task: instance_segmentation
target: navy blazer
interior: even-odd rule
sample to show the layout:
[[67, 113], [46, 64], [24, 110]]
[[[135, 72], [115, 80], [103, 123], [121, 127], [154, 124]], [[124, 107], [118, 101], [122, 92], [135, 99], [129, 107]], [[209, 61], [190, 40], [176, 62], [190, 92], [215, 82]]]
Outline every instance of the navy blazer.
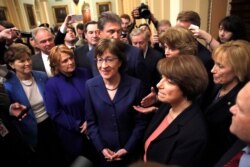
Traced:
[[141, 145], [146, 123], [142, 114], [138, 112], [133, 109], [133, 105], [138, 105], [143, 96], [142, 93], [142, 86], [139, 80], [134, 78], [127, 75], [123, 75], [116, 94], [113, 101], [110, 99], [101, 76], [95, 77], [87, 81], [86, 86], [86, 100], [85, 107], [87, 124], [88, 128], [88, 132], [89, 136], [97, 150], [100, 152], [105, 148], [109, 148], [114, 151], [124, 148], [130, 153], [134, 153], [140, 144]]
[[150, 76], [150, 86], [156, 86], [156, 85], [160, 80], [161, 76], [158, 71], [157, 68], [157, 64], [160, 59], [164, 57], [163, 56], [161, 53], [149, 46], [148, 45], [148, 49], [147, 51], [145, 59], [144, 57], [144, 62], [147, 67], [148, 71], [149, 71], [148, 75]]
[[[37, 125], [35, 116], [31, 108], [27, 113], [27, 116], [21, 121], [16, 120], [15, 123], [14, 121], [16, 127], [18, 128], [24, 139], [27, 143], [32, 145], [36, 145], [37, 141]], [[9, 77], [7, 80], [4, 84], [6, 90], [9, 95], [11, 103], [18, 102], [28, 107], [31, 107], [28, 97], [27, 97], [21, 84], [15, 73], [11, 72], [9, 73]], [[48, 78], [46, 74], [44, 72], [36, 71], [32, 71], [32, 74], [34, 78], [39, 89], [39, 91], [44, 100], [45, 84]]]
[[[158, 162], [164, 164], [174, 165], [178, 165], [183, 167], [187, 167], [202, 166], [199, 162], [202, 155], [205, 149], [207, 142], [207, 134], [205, 122], [202, 113], [200, 109], [196, 104], [192, 104], [192, 105], [185, 109], [165, 130], [157, 137], [151, 142], [148, 148], [146, 153], [148, 161], [153, 161]], [[144, 140], [146, 140], [154, 131], [159, 125], [162, 121], [164, 117], [169, 113], [170, 106], [166, 104], [162, 104], [159, 109], [155, 114], [150, 123], [146, 131]]]
[[57, 129], [57, 133], [65, 149], [70, 155], [74, 156], [78, 156], [84, 149], [84, 135], [80, 133], [80, 127], [85, 121], [85, 112], [84, 108], [85, 98], [85, 84], [88, 79], [92, 77], [87, 69], [76, 69], [72, 77], [67, 77], [60, 73], [49, 79], [46, 85], [45, 95], [45, 99], [46, 109], [50, 117], [53, 121]]

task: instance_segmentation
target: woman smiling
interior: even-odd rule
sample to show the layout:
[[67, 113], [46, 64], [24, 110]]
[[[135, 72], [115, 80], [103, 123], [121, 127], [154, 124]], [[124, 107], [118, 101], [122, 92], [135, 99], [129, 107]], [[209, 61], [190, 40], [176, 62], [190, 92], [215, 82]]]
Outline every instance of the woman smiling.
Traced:
[[138, 149], [141, 144], [146, 122], [143, 118], [141, 114], [137, 112], [133, 109], [133, 105], [139, 104], [140, 100], [143, 95], [142, 83], [137, 79], [129, 76], [123, 73], [124, 68], [126, 64], [126, 58], [124, 54], [124, 43], [116, 39], [101, 39], [95, 49], [95, 55], [97, 68], [99, 71], [100, 75], [86, 82], [86, 99], [85, 110], [87, 111], [86, 115], [88, 130], [88, 134], [100, 156], [100, 166], [104, 167], [115, 166], [120, 167], [127, 166], [138, 158]]

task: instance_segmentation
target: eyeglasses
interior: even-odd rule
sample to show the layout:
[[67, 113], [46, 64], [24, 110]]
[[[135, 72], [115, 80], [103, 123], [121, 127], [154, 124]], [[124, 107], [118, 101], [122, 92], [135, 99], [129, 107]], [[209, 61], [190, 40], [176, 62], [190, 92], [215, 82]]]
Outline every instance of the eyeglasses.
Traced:
[[96, 60], [98, 64], [102, 64], [104, 62], [108, 64], [112, 64], [114, 61], [115, 60], [119, 58], [104, 58], [106, 59], [101, 58], [97, 58]]

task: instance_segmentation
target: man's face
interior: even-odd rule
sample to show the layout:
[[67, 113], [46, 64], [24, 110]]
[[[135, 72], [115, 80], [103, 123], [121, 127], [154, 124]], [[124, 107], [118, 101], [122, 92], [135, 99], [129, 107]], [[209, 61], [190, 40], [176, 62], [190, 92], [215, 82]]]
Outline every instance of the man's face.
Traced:
[[121, 33], [121, 25], [118, 23], [107, 22], [104, 26], [103, 30], [100, 30], [100, 38], [111, 38], [120, 39]]
[[82, 30], [78, 28], [77, 31], [78, 36], [79, 38], [83, 38], [84, 30]]
[[167, 29], [171, 27], [172, 26], [170, 26], [166, 24], [159, 26], [158, 29], [158, 34], [160, 34], [166, 31], [167, 31]]
[[145, 40], [145, 38], [144, 34], [138, 34], [140, 35], [132, 36], [131, 41], [132, 41], [132, 45], [143, 50], [144, 53], [146, 50], [147, 45], [148, 41]]
[[184, 27], [185, 28], [190, 28], [188, 27], [192, 24], [191, 23], [190, 21], [178, 20], [177, 19], [176, 26]]
[[99, 30], [97, 26], [97, 24], [89, 24], [87, 27], [87, 29], [85, 33], [85, 37], [89, 45], [94, 46], [96, 45], [99, 39]]
[[74, 31], [70, 28], [67, 28], [66, 33], [66, 37], [65, 35], [64, 41], [70, 43], [74, 43], [76, 39], [76, 35]]
[[241, 90], [238, 94], [236, 101], [236, 104], [230, 108], [230, 112], [233, 114], [232, 118], [232, 122], [230, 127], [230, 131], [234, 134], [239, 138], [245, 142], [249, 145], [250, 145], [250, 106], [249, 102], [250, 94], [250, 83], [247, 83]]
[[131, 22], [127, 19], [123, 18], [121, 18], [122, 22], [121, 26], [123, 31], [125, 31], [125, 32], [129, 30], [127, 29], [130, 23]]
[[40, 49], [40, 50], [46, 54], [49, 54], [50, 50], [55, 46], [54, 41], [54, 37], [52, 33], [46, 30], [39, 30], [36, 35], [35, 38], [35, 46]]

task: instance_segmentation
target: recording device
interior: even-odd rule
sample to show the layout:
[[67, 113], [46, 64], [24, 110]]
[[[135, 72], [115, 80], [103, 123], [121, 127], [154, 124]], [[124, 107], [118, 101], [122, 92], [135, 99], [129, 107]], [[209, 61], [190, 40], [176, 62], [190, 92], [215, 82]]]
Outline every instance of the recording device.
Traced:
[[141, 3], [141, 4], [138, 8], [139, 13], [139, 17], [138, 18], [150, 19], [151, 14], [149, 9], [148, 5], [147, 5], [143, 3]]
[[126, 38], [127, 36], [127, 32], [122, 31], [121, 34], [121, 38]]
[[23, 38], [31, 38], [32, 37], [32, 33], [30, 32], [26, 32], [18, 30], [16, 32], [17, 36], [21, 36]]
[[71, 16], [74, 21], [82, 21], [83, 19], [82, 15], [73, 15]]
[[25, 113], [27, 113], [31, 108], [32, 107], [27, 107], [26, 109], [21, 111], [20, 114], [16, 117], [19, 119], [21, 119]]
[[21, 36], [23, 37], [30, 38], [32, 37], [32, 33], [30, 32], [21, 32]]
[[190, 28], [188, 29], [199, 30], [199, 26], [192, 24], [188, 27]]

